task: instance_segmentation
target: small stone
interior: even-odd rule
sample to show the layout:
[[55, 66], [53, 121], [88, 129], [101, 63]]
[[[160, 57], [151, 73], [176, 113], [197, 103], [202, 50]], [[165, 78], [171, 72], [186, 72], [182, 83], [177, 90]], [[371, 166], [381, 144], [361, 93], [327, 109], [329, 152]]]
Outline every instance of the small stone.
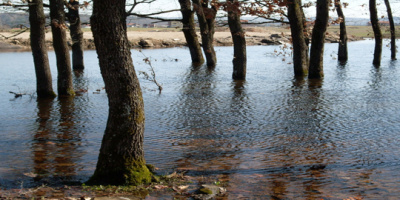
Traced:
[[153, 47], [154, 45], [152, 41], [150, 40], [146, 40], [142, 39], [139, 41], [139, 45], [143, 47]]

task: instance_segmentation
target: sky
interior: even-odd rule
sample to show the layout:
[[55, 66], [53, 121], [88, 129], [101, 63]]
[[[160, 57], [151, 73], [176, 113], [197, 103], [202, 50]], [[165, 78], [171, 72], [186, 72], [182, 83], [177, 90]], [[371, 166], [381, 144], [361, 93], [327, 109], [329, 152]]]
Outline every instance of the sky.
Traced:
[[[344, 9], [344, 13], [347, 18], [369, 18], [368, 0], [342, 0], [340, 1], [349, 3], [348, 7]], [[158, 11], [172, 9], [178, 9], [179, 5], [178, 0], [158, 0], [150, 5], [145, 5], [138, 7], [138, 11], [142, 13], [146, 13], [151, 10], [152, 11]], [[400, 0], [390, 0], [393, 14], [396, 17], [400, 17]], [[386, 16], [386, 8], [383, 0], [377, 0], [379, 15], [382, 16]], [[307, 17], [315, 17], [315, 7], [310, 7], [312, 8], [305, 9], [305, 14], [306, 12]], [[174, 14], [168, 14], [167, 17], [180, 17], [179, 12]], [[303, 0], [303, 3], [310, 2], [315, 2], [315, 0]], [[331, 15], [332, 17], [336, 17], [336, 13], [332, 12]]]

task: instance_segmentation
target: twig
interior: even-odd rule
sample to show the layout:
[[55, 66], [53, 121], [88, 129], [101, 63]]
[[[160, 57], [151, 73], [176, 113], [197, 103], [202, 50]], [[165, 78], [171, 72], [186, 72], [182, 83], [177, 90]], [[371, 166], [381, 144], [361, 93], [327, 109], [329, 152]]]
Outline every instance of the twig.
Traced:
[[139, 51], [145, 58], [142, 60], [148, 65], [149, 65], [151, 73], [151, 76], [147, 73], [143, 71], [139, 71], [139, 74], [142, 74], [146, 80], [148, 80], [155, 83], [157, 85], [160, 95], [163, 88], [162, 88], [161, 84], [158, 83], [156, 79], [156, 75], [153, 67], [151, 63], [150, 58], [145, 55], [140, 49]]
[[30, 29], [24, 25], [20, 25], [26, 28], [22, 30], [13, 35], [7, 37], [1, 34], [0, 35], [1, 36], [5, 39], [8, 39], [19, 35], [27, 31], [28, 30]]

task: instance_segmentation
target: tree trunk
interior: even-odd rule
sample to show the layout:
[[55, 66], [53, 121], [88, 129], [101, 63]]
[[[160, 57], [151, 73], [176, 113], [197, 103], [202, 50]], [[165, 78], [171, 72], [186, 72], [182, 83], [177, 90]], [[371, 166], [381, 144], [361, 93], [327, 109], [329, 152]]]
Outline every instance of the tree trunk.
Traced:
[[91, 19], [92, 30], [98, 56], [101, 71], [105, 84], [105, 88], [108, 96], [109, 112], [107, 124], [101, 147], [97, 165], [94, 174], [88, 182], [90, 184], [126, 184], [135, 185], [150, 182], [152, 174], [147, 167], [145, 162], [143, 146], [144, 128], [145, 121], [143, 100], [139, 82], [132, 61], [129, 42], [127, 37], [125, 5], [126, 1], [124, 0], [117, 1], [113, 0], [93, 0], [93, 13]]
[[43, 9], [43, 0], [32, 0], [29, 4], [29, 19], [31, 28], [30, 33], [30, 39], [35, 68], [37, 88], [37, 94], [39, 98], [52, 97], [56, 96], [53, 90], [52, 85], [52, 80], [47, 51], [47, 48], [45, 42], [45, 17]]
[[312, 79], [316, 78], [317, 79], [324, 77], [323, 70], [323, 59], [324, 49], [325, 37], [328, 23], [329, 15], [329, 4], [330, 0], [318, 0], [316, 5], [317, 11], [316, 19], [312, 34], [311, 49], [310, 55], [309, 78]]
[[369, 3], [370, 14], [370, 18], [374, 34], [375, 40], [375, 44], [374, 55], [373, 64], [375, 67], [379, 67], [381, 62], [382, 46], [382, 35], [381, 30], [379, 25], [378, 16], [376, 5], [376, 0], [370, 0]]
[[207, 62], [207, 66], [211, 67], [211, 68], [216, 66], [217, 59], [213, 44], [215, 29], [215, 19], [217, 10], [214, 6], [208, 7], [209, 1], [207, 0], [193, 0], [193, 6], [195, 11], [196, 11], [199, 24], [201, 33], [202, 45], [204, 53], [206, 57]]
[[73, 70], [83, 70], [84, 68], [83, 47], [83, 33], [81, 29], [81, 23], [79, 13], [79, 2], [75, 1], [71, 2], [73, 3], [69, 2], [67, 5], [69, 12], [67, 16], [70, 23], [70, 34], [72, 41], [72, 60]]
[[341, 4], [340, 0], [335, 0], [335, 5], [337, 13], [339, 18], [341, 18], [340, 27], [340, 37], [338, 51], [338, 61], [341, 62], [347, 62], [348, 58], [348, 54], [347, 41], [348, 40], [345, 22], [345, 17], [343, 13]]
[[66, 32], [64, 8], [64, 4], [62, 0], [50, 0], [50, 12], [51, 22], [53, 41], [53, 45], [56, 56], [58, 73], [58, 94], [62, 96], [71, 96], [75, 95], [73, 88], [72, 81], [72, 77], [70, 57], [68, 45], [67, 43]]
[[230, 0], [227, 2], [228, 16], [228, 22], [230, 30], [232, 37], [234, 47], [233, 70], [232, 78], [235, 80], [245, 80], [246, 76], [247, 57], [246, 56], [246, 47], [245, 32], [243, 31], [240, 19], [241, 12], [239, 8], [239, 2], [236, 0]]
[[190, 51], [192, 62], [195, 65], [200, 65], [204, 63], [204, 58], [201, 50], [201, 46], [198, 39], [196, 32], [196, 27], [194, 19], [194, 13], [191, 8], [191, 1], [189, 0], [179, 0], [179, 2], [181, 7], [183, 30], [182, 28], [188, 47]]
[[306, 42], [306, 38], [304, 34], [304, 27], [303, 14], [300, 0], [290, 0], [288, 3], [288, 17], [290, 24], [292, 38], [293, 50], [293, 55], [294, 73], [296, 77], [301, 77], [307, 75], [308, 71], [308, 46]]
[[387, 10], [390, 25], [391, 41], [391, 58], [392, 60], [396, 60], [396, 51], [397, 51], [396, 47], [396, 43], [395, 28], [394, 21], [391, 8], [389, 1], [390, 0], [384, 0]]

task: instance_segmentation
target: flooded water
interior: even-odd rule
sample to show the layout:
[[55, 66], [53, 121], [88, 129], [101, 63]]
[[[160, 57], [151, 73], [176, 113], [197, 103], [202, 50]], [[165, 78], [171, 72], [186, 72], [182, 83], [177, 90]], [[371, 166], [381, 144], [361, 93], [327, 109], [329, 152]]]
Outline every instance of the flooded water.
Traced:
[[[165, 89], [159, 95], [154, 84], [141, 78], [146, 112], [145, 151], [147, 162], [158, 167], [160, 175], [183, 169], [189, 176], [206, 177], [226, 183], [229, 199], [305, 199], [328, 198], [337, 199], [353, 197], [372, 199], [396, 199], [400, 193], [400, 63], [390, 61], [389, 48], [384, 49], [381, 69], [372, 67], [373, 40], [349, 43], [350, 61], [344, 66], [338, 64], [335, 58], [338, 44], [326, 44], [325, 78], [319, 82], [293, 79], [293, 70], [289, 58], [273, 55], [275, 49], [279, 50], [278, 46], [258, 46], [248, 47], [248, 79], [244, 82], [235, 82], [231, 80], [232, 66], [232, 47], [217, 47], [218, 65], [212, 72], [205, 67], [191, 67], [188, 50], [184, 48], [144, 50], [146, 56], [151, 57], [158, 79]], [[94, 171], [108, 113], [107, 98], [98, 65], [97, 56], [94, 51], [86, 51], [85, 56], [86, 69], [83, 74], [74, 74], [74, 87], [88, 91], [72, 99], [56, 99], [49, 101], [37, 101], [35, 96], [28, 95], [15, 99], [9, 91], [35, 94], [35, 76], [31, 53], [0, 53], [0, 137], [0, 188], [16, 188], [37, 186], [43, 184], [55, 185], [78, 184], [87, 180]], [[143, 60], [143, 55], [133, 49], [133, 56], [136, 70], [150, 72]], [[49, 52], [54, 82], [57, 76], [53, 52]]]

